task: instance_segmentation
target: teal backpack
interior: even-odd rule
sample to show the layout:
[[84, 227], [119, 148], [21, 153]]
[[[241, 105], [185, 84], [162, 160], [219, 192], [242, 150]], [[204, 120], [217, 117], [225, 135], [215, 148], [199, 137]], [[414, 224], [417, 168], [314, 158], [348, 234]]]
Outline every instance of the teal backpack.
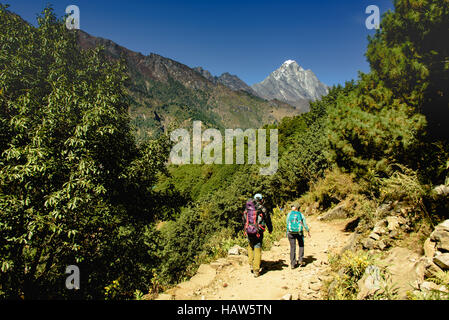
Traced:
[[287, 224], [287, 230], [289, 233], [298, 234], [302, 233], [303, 229], [302, 224], [303, 226], [302, 219], [302, 215], [300, 212], [296, 211], [291, 211], [288, 217]]

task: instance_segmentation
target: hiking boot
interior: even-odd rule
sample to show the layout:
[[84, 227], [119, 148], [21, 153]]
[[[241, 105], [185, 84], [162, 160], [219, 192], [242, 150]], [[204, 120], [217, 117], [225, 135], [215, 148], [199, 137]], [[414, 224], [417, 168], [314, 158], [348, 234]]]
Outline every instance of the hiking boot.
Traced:
[[291, 268], [292, 270], [298, 267], [299, 264], [297, 260], [296, 260], [294, 264], [291, 265]]
[[254, 277], [257, 278], [261, 275], [260, 274], [259, 271], [253, 271]]

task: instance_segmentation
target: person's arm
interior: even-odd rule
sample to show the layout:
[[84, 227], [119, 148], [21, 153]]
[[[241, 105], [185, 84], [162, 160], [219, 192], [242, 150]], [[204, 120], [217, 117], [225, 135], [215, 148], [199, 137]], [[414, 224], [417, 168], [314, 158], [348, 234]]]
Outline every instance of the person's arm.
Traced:
[[265, 218], [266, 216], [266, 224], [268, 228], [269, 233], [271, 234], [273, 230], [273, 228], [270, 214], [269, 213], [265, 207], [263, 205], [262, 210], [263, 211]]
[[310, 231], [308, 226], [306, 222], [305, 216], [301, 213], [303, 225], [308, 233], [309, 237], [310, 235]]
[[288, 238], [288, 223], [290, 216], [292, 212], [291, 210], [287, 215], [286, 222], [286, 235]]

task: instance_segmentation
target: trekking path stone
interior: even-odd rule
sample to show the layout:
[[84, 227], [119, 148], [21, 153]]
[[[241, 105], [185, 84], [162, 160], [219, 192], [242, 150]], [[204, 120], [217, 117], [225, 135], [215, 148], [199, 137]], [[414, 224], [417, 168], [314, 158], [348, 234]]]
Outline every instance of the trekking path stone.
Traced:
[[305, 246], [304, 261], [307, 265], [292, 270], [289, 263], [290, 251], [289, 242], [285, 236], [268, 251], [262, 251], [262, 268], [261, 277], [255, 278], [250, 272], [247, 256], [241, 255], [223, 258], [206, 265], [202, 265], [195, 276], [160, 295], [157, 300], [173, 299], [178, 300], [282, 300], [287, 296], [293, 300], [317, 300], [322, 298], [320, 291], [322, 283], [325, 278], [324, 272], [328, 267], [328, 253], [334, 252], [338, 253], [345, 245], [352, 234], [342, 231], [349, 219], [326, 222], [318, 221], [316, 216], [311, 216], [306, 219], [311, 230], [311, 237], [305, 237]]

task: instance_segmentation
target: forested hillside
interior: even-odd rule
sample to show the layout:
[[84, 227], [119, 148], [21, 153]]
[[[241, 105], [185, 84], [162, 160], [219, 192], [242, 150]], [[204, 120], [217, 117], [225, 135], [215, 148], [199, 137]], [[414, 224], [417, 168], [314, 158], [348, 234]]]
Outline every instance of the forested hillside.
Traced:
[[[132, 105], [126, 87], [127, 72], [125, 63], [111, 60], [103, 49], [79, 50], [77, 34], [67, 30], [50, 9], [39, 16], [39, 28], [29, 26], [2, 6], [0, 10], [0, 235], [0, 296], [6, 298], [42, 298], [131, 299], [141, 293], [155, 293], [192, 275], [198, 266], [225, 253], [233, 244], [243, 244], [241, 218], [244, 202], [256, 193], [263, 193], [270, 209], [295, 202], [299, 204], [302, 212], [326, 211], [344, 202], [347, 215], [358, 219], [360, 228], [372, 226], [373, 213], [380, 205], [397, 201], [407, 203], [413, 210], [412, 232], [425, 232], [421, 225], [434, 225], [449, 217], [449, 203], [446, 192], [435, 192], [435, 187], [444, 185], [449, 189], [449, 43], [449, 3], [445, 0], [395, 0], [395, 11], [384, 15], [379, 32], [370, 39], [366, 54], [372, 71], [342, 86], [333, 87], [327, 96], [311, 104], [311, 112], [283, 119], [278, 124], [268, 123], [264, 127], [279, 129], [279, 171], [271, 176], [260, 176], [258, 165], [200, 165], [166, 166], [170, 145], [166, 136], [138, 144], [128, 110]], [[81, 290], [70, 291], [64, 287], [67, 265], [78, 265], [81, 271]], [[282, 226], [277, 226], [276, 232], [267, 239], [267, 245], [283, 234]], [[150, 85], [146, 90], [157, 90]]]

